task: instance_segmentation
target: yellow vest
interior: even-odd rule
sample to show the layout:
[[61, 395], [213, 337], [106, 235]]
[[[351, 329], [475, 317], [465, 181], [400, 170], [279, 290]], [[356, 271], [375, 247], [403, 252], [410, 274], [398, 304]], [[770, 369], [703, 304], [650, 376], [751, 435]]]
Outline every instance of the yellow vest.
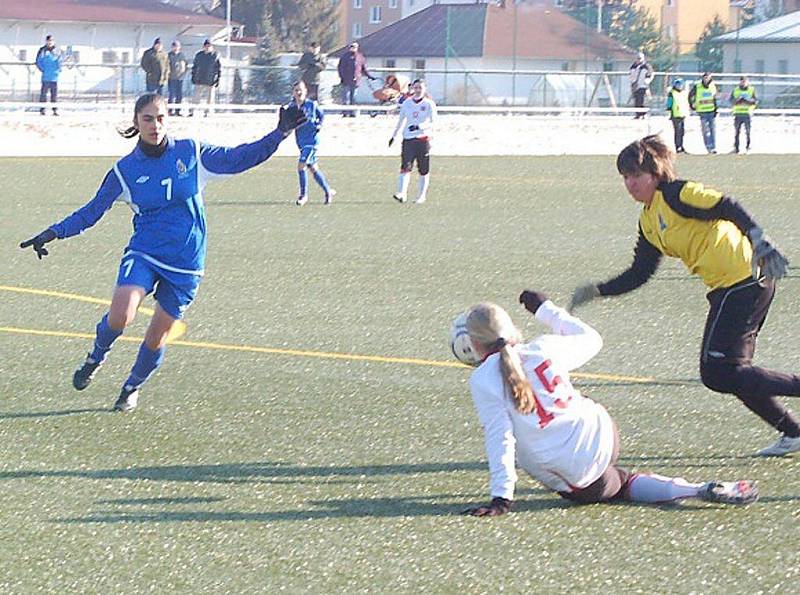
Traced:
[[680, 90], [674, 88], [670, 90], [670, 96], [672, 97], [671, 114], [671, 118], [684, 118], [690, 113], [690, 107], [688, 99], [688, 92], [686, 89]]
[[735, 103], [741, 97], [750, 100], [754, 99], [755, 95], [755, 90], [753, 86], [749, 86], [743, 90], [739, 85], [733, 91], [733, 99], [734, 97], [732, 112], [736, 115], [751, 115], [755, 108], [755, 104], [747, 103]]
[[705, 87], [701, 81], [695, 88], [695, 111], [699, 113], [712, 112], [715, 110], [715, 102], [714, 100], [717, 94], [717, 89], [715, 83], [712, 82], [708, 87]]

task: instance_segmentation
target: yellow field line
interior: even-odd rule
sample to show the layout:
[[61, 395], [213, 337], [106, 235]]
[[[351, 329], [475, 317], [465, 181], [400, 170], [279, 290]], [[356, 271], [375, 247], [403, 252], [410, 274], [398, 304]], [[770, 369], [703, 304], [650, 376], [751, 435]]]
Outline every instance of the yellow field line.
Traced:
[[[411, 358], [365, 355], [262, 347], [243, 345], [236, 345], [207, 342], [175, 340], [171, 345], [217, 350], [258, 353], [327, 359], [337, 359], [341, 360], [407, 364], [432, 367], [465, 368], [466, 366], [457, 362], [449, 362]], [[94, 339], [94, 334], [57, 331], [51, 331], [10, 327], [0, 327], [0, 332], [29, 335], [90, 339]], [[570, 375], [576, 378], [643, 383], [654, 382], [655, 378], [643, 377], [637, 377], [589, 373], [575, 373]], [[141, 342], [142, 338], [121, 336], [120, 340], [135, 342]]]

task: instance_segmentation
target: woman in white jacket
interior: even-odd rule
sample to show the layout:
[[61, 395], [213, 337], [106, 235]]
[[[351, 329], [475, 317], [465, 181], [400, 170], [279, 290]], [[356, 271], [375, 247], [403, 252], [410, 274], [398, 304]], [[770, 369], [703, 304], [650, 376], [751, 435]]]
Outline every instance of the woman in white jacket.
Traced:
[[472, 397], [485, 433], [485, 445], [489, 464], [491, 503], [464, 511], [472, 516], [498, 516], [511, 510], [517, 476], [516, 465], [564, 498], [581, 504], [624, 500], [648, 503], [660, 503], [690, 498], [729, 504], [749, 504], [758, 498], [757, 486], [751, 481], [690, 483], [683, 479], [630, 472], [617, 466], [619, 437], [616, 425], [603, 406], [582, 395], [570, 382], [569, 372], [589, 361], [602, 348], [602, 338], [593, 328], [555, 305], [539, 292], [524, 291], [519, 301], [552, 331], [526, 344], [506, 311], [494, 304], [482, 303], [471, 308], [467, 317], [467, 330], [474, 350], [482, 360], [470, 378]]

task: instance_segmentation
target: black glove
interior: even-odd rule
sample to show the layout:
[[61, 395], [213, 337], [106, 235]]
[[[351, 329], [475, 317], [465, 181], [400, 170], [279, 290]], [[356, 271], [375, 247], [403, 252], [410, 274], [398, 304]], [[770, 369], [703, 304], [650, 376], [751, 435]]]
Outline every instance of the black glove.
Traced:
[[388, 146], [391, 148], [395, 140], [393, 136], [388, 142]]
[[481, 506], [468, 509], [462, 512], [463, 515], [476, 516], [500, 516], [511, 511], [512, 507], [512, 501], [501, 497], [493, 497], [489, 506]]
[[20, 248], [25, 248], [32, 246], [37, 255], [40, 260], [45, 256], [48, 255], [48, 251], [43, 245], [57, 238], [57, 236], [54, 230], [49, 228], [36, 236], [28, 240], [24, 241], [20, 244]]
[[294, 103], [293, 103], [288, 107], [281, 106], [279, 113], [279, 117], [278, 128], [285, 134], [287, 134], [299, 126], [305, 123], [307, 119], [305, 112]]
[[528, 290], [524, 290], [519, 297], [519, 301], [530, 313], [535, 314], [541, 304], [548, 300], [547, 296], [541, 292]]

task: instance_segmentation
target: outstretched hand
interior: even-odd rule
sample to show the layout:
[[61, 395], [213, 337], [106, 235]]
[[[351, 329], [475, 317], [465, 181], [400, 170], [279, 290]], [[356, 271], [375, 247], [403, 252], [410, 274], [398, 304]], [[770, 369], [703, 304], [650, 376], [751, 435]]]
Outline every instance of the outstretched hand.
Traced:
[[524, 290], [519, 297], [519, 302], [531, 313], [535, 315], [541, 304], [548, 300], [547, 296], [543, 293], [531, 290]]
[[759, 277], [759, 268], [762, 275], [769, 279], [777, 280], [785, 276], [787, 272], [788, 260], [772, 242], [770, 238], [759, 227], [755, 227], [748, 233], [753, 247], [752, 264], [752, 277], [757, 280]]
[[601, 295], [599, 290], [595, 284], [587, 284], [578, 287], [574, 290], [568, 310], [570, 313], [577, 307], [589, 302]]
[[512, 501], [501, 497], [494, 497], [489, 505], [476, 507], [465, 510], [460, 514], [465, 515], [482, 517], [485, 516], [501, 516], [511, 511], [512, 507]]
[[48, 250], [43, 246], [47, 243], [57, 238], [55, 231], [49, 228], [36, 236], [20, 243], [20, 248], [24, 249], [32, 246], [37, 255], [40, 260], [49, 254]]
[[279, 112], [279, 117], [278, 128], [285, 134], [291, 133], [291, 131], [305, 123], [307, 119], [305, 112], [298, 106], [294, 103], [287, 107], [281, 105]]

